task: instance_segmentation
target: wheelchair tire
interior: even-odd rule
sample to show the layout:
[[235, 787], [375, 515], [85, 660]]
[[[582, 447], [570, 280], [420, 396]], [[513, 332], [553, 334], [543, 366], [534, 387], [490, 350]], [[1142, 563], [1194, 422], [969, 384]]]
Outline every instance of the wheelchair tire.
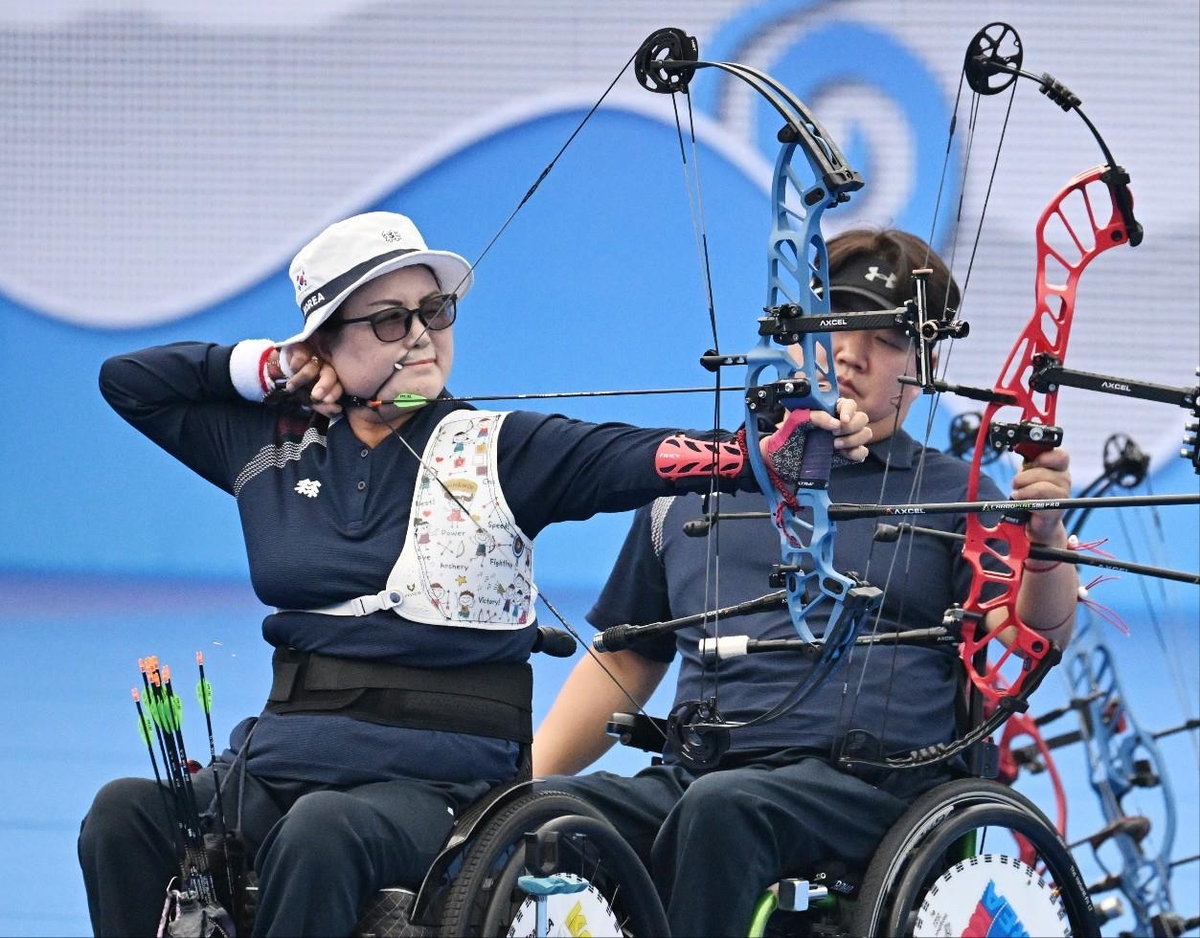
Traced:
[[[460, 869], [447, 889], [439, 921], [439, 934], [452, 938], [467, 936], [506, 936], [525, 897], [517, 885], [517, 877], [524, 872], [524, 836], [548, 821], [563, 816], [576, 815], [602, 820], [598, 811], [578, 797], [561, 792], [543, 791], [525, 795], [505, 807], [476, 834], [466, 852]], [[593, 880], [597, 870], [569, 870], [592, 882], [602, 893], [607, 885], [602, 874]]]
[[[849, 933], [862, 936], [908, 936], [932, 914], [930, 906], [955, 895], [980, 895], [960, 888], [939, 890], [959, 873], [966, 875], [1004, 873], [1035, 906], [1033, 910], [1060, 917], [1061, 933], [1080, 936], [1100, 933], [1089, 894], [1070, 853], [1046, 817], [1029, 800], [997, 781], [961, 779], [935, 788], [917, 800], [886, 835], [866, 873], [850, 919]], [[1035, 849], [1037, 870], [1019, 861], [1017, 842], [1010, 837], [987, 852], [976, 844], [968, 855], [958, 855], [965, 836], [1007, 831], [1023, 836]], [[1021, 909], [1014, 905], [1003, 912], [1020, 918]]]

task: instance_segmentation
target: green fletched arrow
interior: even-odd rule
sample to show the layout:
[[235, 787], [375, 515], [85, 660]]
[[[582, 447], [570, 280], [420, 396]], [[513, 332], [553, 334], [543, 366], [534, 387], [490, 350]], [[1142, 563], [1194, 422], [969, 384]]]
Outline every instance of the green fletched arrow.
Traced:
[[[415, 393], [402, 393], [387, 401], [375, 399], [369, 400], [351, 397], [342, 398], [342, 403], [376, 408], [388, 404], [403, 409], [413, 409], [425, 406], [435, 401], [451, 403], [465, 402], [512, 401], [567, 398], [589, 398], [696, 393], [714, 393], [713, 387], [688, 387], [680, 388], [557, 392], [486, 395], [480, 395], [431, 399]], [[736, 391], [744, 393], [745, 388], [715, 388], [719, 392]]]
[[178, 697], [173, 695], [167, 696], [163, 691], [159, 690], [154, 699], [147, 701], [147, 707], [155, 723], [166, 732], [173, 733], [181, 729], [183, 708], [182, 701]]
[[[141, 737], [147, 746], [151, 746], [153, 737], [153, 729], [149, 719], [143, 715], [140, 714], [138, 718], [138, 726]], [[150, 755], [154, 756], [152, 750]]]

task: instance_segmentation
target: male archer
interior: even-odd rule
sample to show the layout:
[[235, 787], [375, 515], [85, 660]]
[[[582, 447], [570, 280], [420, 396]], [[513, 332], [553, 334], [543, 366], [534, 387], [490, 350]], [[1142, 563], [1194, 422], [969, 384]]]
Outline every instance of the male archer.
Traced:
[[[680, 667], [673, 708], [714, 696], [722, 719], [736, 724], [751, 721], [781, 701], [808, 673], [812, 662], [796, 654], [756, 654], [708, 664], [697, 651], [704, 629], [696, 625], [604, 656], [618, 686], [591, 656], [584, 657], [569, 677], [534, 740], [534, 774], [547, 777], [543, 787], [578, 794], [603, 812], [638, 852], [657, 882], [675, 935], [745, 935], [756, 900], [768, 885], [831, 858], [865, 864], [888, 828], [919, 795], [955, 775], [955, 764], [900, 771], [840, 767], [835, 754], [849, 730], [867, 730], [888, 754], [948, 741], [954, 737], [960, 666], [954, 647], [897, 645], [860, 648], [802, 703], [779, 718], [731, 731], [729, 748], [712, 767], [689, 766], [668, 745], [662, 763], [627, 779], [607, 772], [567, 778], [590, 765], [613, 744], [604, 727], [613, 712], [646, 702], [678, 654]], [[834, 333], [832, 345], [839, 393], [868, 415], [872, 438], [866, 461], [833, 468], [828, 489], [833, 502], [898, 504], [966, 500], [968, 465], [918, 443], [900, 427], [920, 390], [897, 379], [915, 372], [914, 344], [900, 328]], [[682, 529], [705, 511], [700, 496], [680, 494], [639, 510], [606, 586], [587, 618], [595, 628], [669, 620], [716, 608], [708, 545]], [[854, 571], [885, 592], [881, 607], [862, 626], [864, 632], [939, 626], [948, 607], [967, 598], [973, 572], [956, 543], [928, 536], [874, 544], [872, 519], [839, 523], [833, 558], [838, 571]], [[931, 315], [943, 320], [957, 307], [960, 293], [945, 264], [917, 237], [895, 230], [856, 230], [829, 241], [830, 299], [833, 313], [899, 308], [913, 295], [912, 270], [933, 268], [926, 285]], [[779, 533], [767, 519], [721, 524], [720, 607], [761, 597], [772, 565], [779, 562]], [[1017, 600], [1023, 622], [1061, 646], [1070, 640], [1079, 583], [1072, 565], [1028, 561]], [[1060, 449], [1045, 452], [1025, 465], [1013, 480], [1013, 499], [1056, 499], [1070, 496], [1068, 455]], [[723, 630], [761, 639], [796, 637], [786, 607], [737, 619]], [[1032, 542], [1061, 549], [1068, 541], [1058, 511], [1032, 513], [1025, 527]], [[722, 513], [766, 511], [761, 494], [720, 495]], [[964, 516], [930, 515], [921, 523], [963, 533]], [[984, 478], [978, 498], [1004, 499], [996, 486]], [[807, 624], [820, 636], [825, 610], [818, 610]]]

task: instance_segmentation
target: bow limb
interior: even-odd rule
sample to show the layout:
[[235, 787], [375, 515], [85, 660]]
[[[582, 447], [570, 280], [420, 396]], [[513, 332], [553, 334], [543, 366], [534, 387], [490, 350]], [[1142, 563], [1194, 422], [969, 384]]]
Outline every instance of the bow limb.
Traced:
[[[1035, 392], [1028, 382], [1036, 363], [1050, 357], [1060, 362], [1065, 359], [1075, 309], [1078, 284], [1083, 271], [1100, 253], [1130, 241], [1124, 206], [1128, 206], [1127, 177], [1101, 165], [1076, 176], [1051, 201], [1037, 222], [1036, 308], [1008, 355], [983, 416], [976, 439], [968, 485], [968, 499], [977, 498], [984, 453], [1005, 446], [1028, 458], [1061, 442], [1062, 432], [1055, 424], [1057, 391]], [[993, 524], [974, 514], [968, 516], [963, 554], [973, 569], [972, 586], [963, 612], [977, 623], [986, 618], [988, 627], [965, 628], [961, 653], [970, 678], [989, 703], [1002, 707], [1022, 704], [1046, 673], [1041, 665], [1051, 653], [1052, 643], [1025, 623], [1017, 609], [1030, 542], [1023, 518], [1005, 514]], [[1021, 670], [1006, 687], [999, 674], [1013, 654], [1023, 659]], [[986, 660], [988, 646], [999, 637], [1007, 646], [993, 663]], [[999, 422], [996, 415], [1014, 406], [1020, 413], [1017, 423]], [[1086, 211], [1068, 213], [1064, 207], [1068, 201], [1083, 205]]]
[[[1011, 715], [1004, 726], [999, 746], [997, 779], [1009, 785], [1014, 783], [1020, 772], [1022, 765], [1036, 766], [1035, 771], [1045, 771], [1050, 779], [1055, 802], [1054, 826], [1060, 836], [1066, 837], [1068, 815], [1066, 794], [1062, 779], [1051, 753], [1051, 749], [1041, 732], [1037, 721], [1026, 713]], [[1017, 840], [1022, 861], [1031, 866], [1035, 864], [1037, 857], [1036, 850], [1030, 841], [1022, 835], [1013, 834]], [[1024, 737], [1030, 741], [1023, 747], [1017, 747], [1016, 741]], [[1030, 750], [1036, 753], [1036, 757], [1029, 757]]]
[[[1082, 628], [1065, 661], [1073, 701], [1079, 705], [1083, 739], [1087, 746], [1091, 786], [1099, 798], [1106, 826], [1080, 843], [1088, 843], [1107, 880], [1097, 885], [1120, 889], [1129, 901], [1140, 933], [1151, 934], [1154, 916], [1173, 911], [1169, 874], [1176, 827], [1174, 796], [1164, 758], [1153, 737], [1142, 729], [1131, 713], [1110, 650], [1100, 638], [1098, 626], [1089, 622]], [[1153, 842], [1145, 842], [1151, 827], [1149, 818], [1128, 813], [1122, 802], [1133, 790], [1153, 786], [1159, 789], [1163, 808], [1161, 825]], [[1120, 863], [1105, 857], [1105, 844], [1113, 843]]]

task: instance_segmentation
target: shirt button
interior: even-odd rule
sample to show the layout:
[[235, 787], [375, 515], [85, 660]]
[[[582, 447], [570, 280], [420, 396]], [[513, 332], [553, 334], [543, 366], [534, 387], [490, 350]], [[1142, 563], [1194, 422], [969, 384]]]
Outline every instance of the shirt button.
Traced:
[[365, 490], [366, 486], [365, 481], [359, 481], [357, 484], [357, 490], [361, 491]]
[[364, 447], [361, 451], [360, 456], [365, 459], [369, 454], [369, 449]]

